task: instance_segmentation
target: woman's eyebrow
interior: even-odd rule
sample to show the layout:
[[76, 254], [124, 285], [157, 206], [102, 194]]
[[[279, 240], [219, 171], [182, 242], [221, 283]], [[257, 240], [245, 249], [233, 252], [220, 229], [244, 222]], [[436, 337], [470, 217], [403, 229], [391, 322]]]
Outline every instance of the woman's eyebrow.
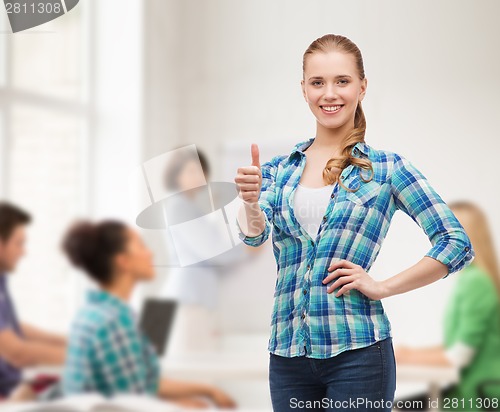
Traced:
[[[321, 76], [312, 76], [314, 77], [310, 77], [309, 80], [323, 80], [323, 77]], [[351, 76], [346, 74], [342, 75], [338, 75], [334, 77], [337, 78], [342, 78], [346, 77], [351, 78]]]

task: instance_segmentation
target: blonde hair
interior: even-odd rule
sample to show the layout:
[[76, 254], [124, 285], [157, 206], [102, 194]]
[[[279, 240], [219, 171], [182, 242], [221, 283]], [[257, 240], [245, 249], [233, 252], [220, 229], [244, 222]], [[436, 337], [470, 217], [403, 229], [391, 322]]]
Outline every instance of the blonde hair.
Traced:
[[[353, 191], [342, 184], [339, 179], [342, 170], [351, 164], [358, 166], [362, 169], [371, 170], [371, 174], [370, 179], [366, 180], [362, 177], [360, 169], [360, 176], [363, 181], [367, 182], [373, 180], [373, 168], [369, 159], [357, 158], [352, 156], [351, 152], [354, 145], [359, 142], [364, 142], [366, 126], [366, 122], [363, 110], [359, 101], [355, 112], [354, 127], [345, 138], [342, 143], [341, 156], [329, 159], [323, 171], [323, 180], [328, 184], [332, 184], [338, 181], [340, 185], [346, 190]], [[350, 40], [344, 36], [332, 34], [327, 34], [311, 42], [303, 56], [303, 76], [304, 76], [307, 58], [311, 54], [318, 52], [326, 53], [332, 51], [337, 51], [354, 56], [359, 77], [362, 81], [365, 77], [363, 61], [361, 53], [358, 47]]]
[[473, 261], [476, 265], [485, 271], [492, 279], [496, 287], [498, 295], [500, 296], [500, 274], [497, 255], [495, 249], [492, 236], [486, 215], [477, 205], [469, 201], [464, 200], [452, 202], [448, 204], [451, 210], [464, 213], [464, 218], [460, 221], [471, 241], [475, 253], [475, 257]]

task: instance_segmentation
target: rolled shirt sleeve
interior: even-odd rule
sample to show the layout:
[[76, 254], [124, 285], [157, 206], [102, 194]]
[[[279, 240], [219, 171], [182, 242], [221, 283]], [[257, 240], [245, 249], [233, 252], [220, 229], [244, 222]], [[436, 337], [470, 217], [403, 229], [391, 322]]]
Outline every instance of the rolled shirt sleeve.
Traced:
[[391, 179], [391, 189], [396, 208], [408, 215], [424, 230], [432, 245], [426, 255], [439, 261], [448, 267], [448, 272], [443, 278], [462, 269], [472, 261], [475, 255], [471, 242], [464, 229], [449, 207], [429, 183], [427, 179], [411, 162], [401, 155], [395, 153], [394, 164]]
[[264, 243], [268, 238], [270, 234], [273, 221], [275, 202], [275, 188], [276, 186], [275, 181], [277, 165], [280, 156], [275, 156], [269, 161], [261, 165], [262, 179], [262, 184], [258, 203], [264, 214], [265, 220], [265, 227], [263, 232], [256, 236], [246, 236], [242, 231], [237, 219], [236, 218], [236, 223], [238, 230], [238, 236], [246, 245], [257, 247]]

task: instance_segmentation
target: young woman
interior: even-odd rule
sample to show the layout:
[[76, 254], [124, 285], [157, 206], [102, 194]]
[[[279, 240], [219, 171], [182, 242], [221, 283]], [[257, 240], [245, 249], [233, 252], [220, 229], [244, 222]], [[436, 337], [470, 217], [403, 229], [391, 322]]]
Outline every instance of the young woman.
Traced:
[[[441, 401], [441, 410], [475, 411], [500, 409], [500, 359], [498, 355], [500, 347], [500, 274], [498, 261], [485, 213], [475, 204], [467, 201], [459, 201], [449, 205], [469, 235], [476, 254], [474, 262], [459, 273], [445, 311], [444, 322], [444, 345], [427, 348], [412, 348], [398, 345], [395, 349], [397, 363], [423, 364], [439, 366], [454, 366], [460, 369], [460, 382], [444, 391]], [[413, 411], [419, 407], [428, 407], [428, 394], [421, 397], [401, 400], [414, 402], [398, 402], [401, 406], [408, 405]]]
[[72, 263], [86, 272], [101, 287], [88, 293], [87, 302], [79, 311], [73, 323], [69, 339], [67, 356], [62, 385], [64, 394], [71, 394], [96, 391], [108, 397], [120, 392], [152, 394], [188, 406], [209, 406], [201, 397], [207, 398], [220, 407], [234, 407], [235, 403], [228, 395], [212, 386], [169, 380], [160, 378], [159, 362], [153, 347], [139, 329], [133, 312], [127, 303], [135, 285], [141, 281], [152, 279], [154, 275], [152, 255], [136, 232], [122, 223], [115, 221], [105, 221], [96, 224], [84, 221], [74, 225], [65, 236], [63, 247]]
[[[271, 397], [275, 412], [315, 407], [330, 410], [391, 410], [395, 389], [395, 365], [390, 324], [380, 299], [427, 285], [463, 268], [473, 259], [474, 253], [469, 239], [456, 217], [420, 171], [401, 154], [373, 148], [365, 142], [365, 119], [361, 104], [367, 88], [361, 53], [356, 45], [344, 36], [328, 34], [312, 42], [303, 57], [303, 77], [301, 84], [304, 98], [317, 121], [316, 136], [296, 144], [291, 153], [277, 156], [260, 166], [258, 146], [252, 144], [252, 166], [238, 168], [235, 180], [243, 202], [237, 220], [242, 242], [257, 247], [267, 240], [273, 227], [273, 248], [278, 270], [269, 344]], [[376, 281], [368, 273], [379, 252], [393, 215], [398, 209], [409, 215], [425, 232], [433, 247], [413, 266], [383, 281]]]

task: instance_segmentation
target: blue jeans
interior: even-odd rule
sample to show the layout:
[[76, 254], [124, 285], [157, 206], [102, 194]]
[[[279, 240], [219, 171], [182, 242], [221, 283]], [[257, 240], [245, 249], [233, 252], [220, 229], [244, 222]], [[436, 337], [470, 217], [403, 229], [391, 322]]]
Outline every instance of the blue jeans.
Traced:
[[287, 358], [270, 353], [269, 376], [272, 405], [275, 412], [303, 410], [340, 411], [391, 411], [396, 385], [396, 367], [392, 342], [393, 338], [389, 337], [370, 346], [358, 349], [348, 350], [328, 359], [316, 359], [303, 356]]

